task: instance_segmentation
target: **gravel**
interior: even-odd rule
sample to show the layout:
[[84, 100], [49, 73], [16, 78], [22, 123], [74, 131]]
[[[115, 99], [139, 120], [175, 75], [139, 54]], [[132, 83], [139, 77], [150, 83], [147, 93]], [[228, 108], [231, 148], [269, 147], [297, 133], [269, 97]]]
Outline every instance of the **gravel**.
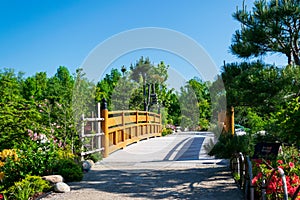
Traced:
[[242, 193], [234, 181], [227, 165], [209, 164], [202, 164], [192, 168], [182, 165], [165, 167], [160, 169], [156, 166], [142, 167], [120, 165], [119, 167], [99, 163], [91, 171], [85, 174], [84, 179], [80, 182], [68, 183], [71, 187], [71, 192], [67, 193], [49, 193], [40, 200], [98, 200], [115, 199], [113, 200], [124, 199], [182, 199], [219, 200], [236, 200], [243, 199]]

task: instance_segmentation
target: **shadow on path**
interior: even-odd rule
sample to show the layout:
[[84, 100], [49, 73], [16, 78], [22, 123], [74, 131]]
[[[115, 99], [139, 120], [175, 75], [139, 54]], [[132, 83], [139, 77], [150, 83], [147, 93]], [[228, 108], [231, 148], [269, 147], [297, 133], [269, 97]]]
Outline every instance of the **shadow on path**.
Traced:
[[72, 190], [96, 190], [110, 193], [119, 194], [123, 196], [134, 198], [159, 199], [227, 199], [234, 200], [239, 199], [240, 192], [231, 178], [230, 173], [223, 167], [217, 168], [176, 169], [152, 170], [139, 169], [131, 170], [93, 170], [85, 175], [83, 182], [71, 183]]
[[200, 155], [200, 151], [203, 143], [205, 139], [204, 137], [196, 137], [194, 138], [190, 138], [181, 149], [177, 154], [174, 159], [174, 160], [178, 161], [191, 160], [198, 160]]

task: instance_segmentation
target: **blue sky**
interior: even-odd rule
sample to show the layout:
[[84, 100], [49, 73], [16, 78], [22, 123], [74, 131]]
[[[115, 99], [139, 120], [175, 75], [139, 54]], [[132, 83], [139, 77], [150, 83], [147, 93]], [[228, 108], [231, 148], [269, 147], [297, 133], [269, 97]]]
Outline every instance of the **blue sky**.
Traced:
[[[197, 42], [209, 55], [217, 67], [223, 66], [223, 61], [230, 62], [241, 61], [229, 53], [229, 47], [233, 34], [240, 26], [232, 17], [232, 13], [236, 10], [236, 6], [242, 6], [242, 0], [190, 0], [186, 1], [172, 0], [113, 0], [109, 1], [99, 0], [87, 0], [83, 1], [71, 0], [0, 0], [0, 69], [6, 67], [13, 68], [17, 71], [24, 71], [28, 77], [40, 71], [46, 71], [49, 76], [54, 74], [58, 66], [67, 66], [73, 74], [76, 68], [80, 67], [86, 57], [97, 45], [114, 35], [132, 29], [146, 27], [157, 27], [171, 29], [183, 33]], [[187, 78], [195, 75], [191, 66], [185, 61], [168, 53], [147, 50], [128, 54], [113, 62], [111, 67], [129, 66], [142, 56], [148, 56], [156, 64], [162, 60]], [[281, 64], [286, 61], [284, 57], [270, 57], [266, 62]], [[253, 0], [246, 0], [248, 7], [252, 7]]]

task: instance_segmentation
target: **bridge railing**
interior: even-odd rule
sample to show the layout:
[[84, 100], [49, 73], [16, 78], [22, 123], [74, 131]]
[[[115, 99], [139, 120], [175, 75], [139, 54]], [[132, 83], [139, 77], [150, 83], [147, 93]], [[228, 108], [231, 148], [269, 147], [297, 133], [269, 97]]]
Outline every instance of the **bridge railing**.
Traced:
[[137, 142], [141, 140], [150, 138], [152, 137], [161, 136], [161, 115], [152, 112], [138, 111], [126, 110], [128, 111], [109, 111], [106, 109], [102, 109], [102, 117], [105, 119], [102, 123], [102, 131], [104, 132], [104, 136], [102, 138], [102, 143], [104, 148], [103, 155], [105, 158], [111, 153], [117, 150], [125, 147], [130, 144]]

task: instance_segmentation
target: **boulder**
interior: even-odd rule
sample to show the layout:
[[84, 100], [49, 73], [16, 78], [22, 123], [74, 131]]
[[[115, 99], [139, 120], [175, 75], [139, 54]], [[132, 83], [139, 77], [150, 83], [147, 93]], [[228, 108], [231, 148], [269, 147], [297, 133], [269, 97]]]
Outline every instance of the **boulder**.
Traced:
[[60, 183], [56, 183], [54, 186], [54, 191], [56, 192], [63, 193], [70, 192], [70, 186], [63, 182], [58, 182]]
[[43, 179], [50, 182], [50, 183], [54, 184], [59, 182], [63, 182], [63, 177], [60, 175], [49, 175], [47, 176], [43, 176], [42, 179]]
[[94, 167], [95, 165], [94, 161], [90, 159], [87, 159], [89, 160], [85, 160], [90, 163], [91, 167]]
[[86, 172], [90, 171], [91, 167], [92, 167], [90, 162], [86, 161], [83, 161], [82, 164], [82, 168], [84, 172]]

